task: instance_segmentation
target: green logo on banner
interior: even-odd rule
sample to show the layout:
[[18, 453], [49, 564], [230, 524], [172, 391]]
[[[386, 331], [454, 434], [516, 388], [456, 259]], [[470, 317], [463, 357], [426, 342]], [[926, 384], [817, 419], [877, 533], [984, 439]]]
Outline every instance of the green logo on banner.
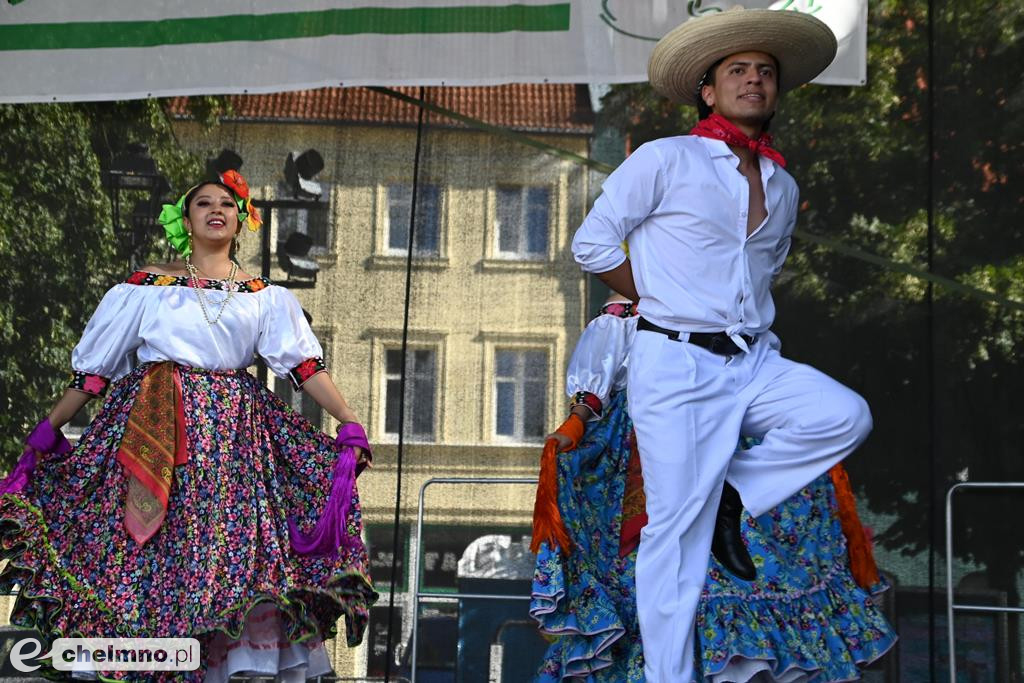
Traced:
[[814, 14], [818, 12], [822, 9], [822, 4], [820, 0], [805, 0], [803, 8], [796, 0], [786, 0], [784, 4], [776, 9], [798, 11], [808, 14]]
[[[367, 7], [267, 14], [245, 14], [214, 17], [168, 19], [149, 21], [106, 21], [0, 25], [0, 51], [155, 47], [169, 45], [202, 44], [247, 41], [263, 41], [368, 34], [390, 35], [528, 32], [564, 32], [569, 30], [571, 5], [568, 1], [541, 5], [525, 5], [426, 7]], [[13, 4], [23, 0], [7, 0]]]

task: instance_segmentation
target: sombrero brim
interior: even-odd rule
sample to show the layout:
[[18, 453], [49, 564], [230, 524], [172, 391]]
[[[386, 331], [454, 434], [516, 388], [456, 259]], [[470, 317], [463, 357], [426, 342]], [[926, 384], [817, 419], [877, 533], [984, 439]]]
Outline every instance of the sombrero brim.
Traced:
[[692, 105], [697, 103], [697, 86], [700, 79], [714, 63], [733, 54], [750, 51], [764, 52], [776, 58], [780, 66], [779, 93], [798, 87], [813, 79], [829, 66], [837, 52], [836, 36], [826, 24], [810, 15], [793, 11], [758, 9], [736, 9], [688, 20], [664, 36], [655, 47], [648, 64], [648, 75], [653, 88], [676, 102]]

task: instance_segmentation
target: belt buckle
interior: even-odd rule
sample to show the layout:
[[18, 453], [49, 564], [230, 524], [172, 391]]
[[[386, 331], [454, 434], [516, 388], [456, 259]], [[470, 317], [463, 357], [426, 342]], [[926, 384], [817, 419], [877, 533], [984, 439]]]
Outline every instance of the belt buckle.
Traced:
[[722, 340], [728, 340], [728, 338], [717, 334], [710, 336], [708, 350], [717, 355], [732, 355], [727, 353]]
[[710, 336], [709, 350], [713, 353], [724, 356], [729, 357], [733, 356], [739, 353], [740, 349], [735, 343], [725, 332]]

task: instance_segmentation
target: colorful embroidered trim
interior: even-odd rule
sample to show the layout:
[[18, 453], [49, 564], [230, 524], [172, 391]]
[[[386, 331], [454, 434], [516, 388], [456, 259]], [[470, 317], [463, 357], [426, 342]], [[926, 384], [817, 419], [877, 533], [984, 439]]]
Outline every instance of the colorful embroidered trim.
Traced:
[[603, 407], [602, 401], [593, 393], [585, 391], [577, 391], [572, 397], [570, 404], [570, 409], [578, 405], [583, 405], [590, 409], [595, 416], [601, 416]]
[[310, 358], [301, 363], [289, 372], [289, 377], [293, 385], [296, 390], [300, 389], [305, 382], [311, 377], [317, 373], [326, 371], [326, 366], [322, 358]]
[[99, 397], [105, 395], [109, 383], [108, 379], [98, 375], [73, 370], [72, 379], [68, 386], [70, 388]]
[[[135, 272], [126, 279], [125, 283], [139, 285], [170, 286], [179, 286], [186, 287], [190, 286], [188, 276], [180, 276], [164, 275], [141, 270]], [[250, 293], [258, 292], [268, 287], [271, 283], [268, 279], [260, 277], [244, 281], [234, 282], [235, 292]], [[225, 290], [225, 281], [200, 278], [199, 281], [203, 289]]]
[[601, 309], [600, 314], [605, 315], [611, 315], [622, 318], [627, 318], [635, 316], [639, 314], [636, 303], [630, 302], [613, 302], [604, 305]]

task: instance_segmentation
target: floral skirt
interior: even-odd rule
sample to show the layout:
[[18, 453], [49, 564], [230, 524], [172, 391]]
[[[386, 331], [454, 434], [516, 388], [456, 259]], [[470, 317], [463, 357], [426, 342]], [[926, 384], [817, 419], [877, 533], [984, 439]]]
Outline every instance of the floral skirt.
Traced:
[[[20, 589], [11, 617], [12, 624], [39, 630], [47, 640], [60, 637], [195, 637], [200, 641], [204, 662], [198, 671], [162, 675], [169, 680], [204, 680], [207, 651], [240, 639], [252, 613], [274, 608], [283, 648], [302, 643], [312, 646], [336, 635], [337, 623], [343, 616], [349, 646], [359, 644], [366, 627], [369, 607], [377, 598], [368, 575], [368, 558], [361, 542], [333, 557], [300, 557], [290, 548], [288, 518], [293, 517], [304, 532], [312, 529], [325, 507], [338, 454], [332, 439], [293, 411], [245, 371], [216, 372], [179, 367], [189, 461], [175, 468], [167, 513], [158, 532], [141, 547], [125, 531], [124, 518], [128, 477], [116, 457], [130, 411], [148, 366], [141, 366], [114, 385], [101, 410], [69, 456], [44, 458], [36, 468], [31, 483], [20, 493], [0, 496], [0, 552], [10, 561], [0, 577], [0, 590]], [[355, 489], [347, 521], [349, 534], [359, 538], [361, 514]], [[107, 672], [104, 676], [154, 681], [154, 673]]]
[[[859, 668], [883, 655], [896, 642], [895, 634], [866, 591], [857, 586], [850, 573], [832, 485], [827, 473], [757, 520], [744, 514], [743, 535], [759, 573], [752, 583], [731, 577], [712, 556], [697, 615], [697, 670], [700, 681], [846, 681], [860, 679]], [[559, 457], [559, 506], [574, 549], [566, 557], [544, 544], [537, 558], [530, 611], [543, 631], [555, 637], [536, 679], [545, 683], [568, 680], [609, 683], [643, 682], [643, 656], [635, 600], [635, 552], [619, 557], [620, 529], [632, 435], [624, 391], [612, 397], [601, 421], [591, 424], [576, 450]]]

